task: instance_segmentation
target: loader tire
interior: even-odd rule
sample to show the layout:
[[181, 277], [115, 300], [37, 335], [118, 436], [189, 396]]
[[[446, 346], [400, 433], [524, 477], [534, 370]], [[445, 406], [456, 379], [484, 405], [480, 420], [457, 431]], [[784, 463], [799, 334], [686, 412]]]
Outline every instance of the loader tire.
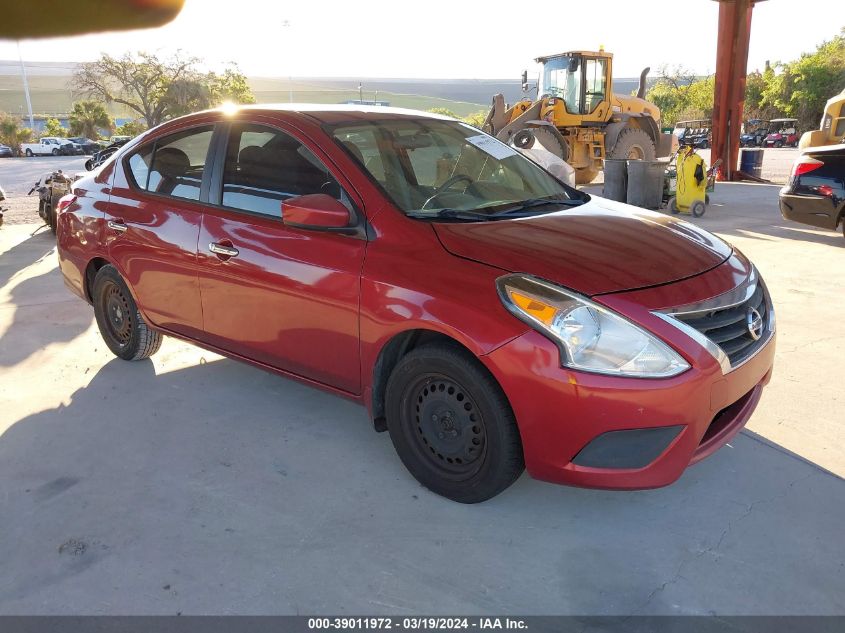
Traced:
[[598, 174], [598, 170], [592, 166], [588, 168], [576, 169], [575, 174], [575, 184], [580, 185], [591, 184]]
[[613, 159], [638, 159], [651, 161], [655, 160], [656, 154], [656, 150], [654, 142], [648, 134], [642, 129], [631, 127], [627, 127], [621, 131], [609, 157]]

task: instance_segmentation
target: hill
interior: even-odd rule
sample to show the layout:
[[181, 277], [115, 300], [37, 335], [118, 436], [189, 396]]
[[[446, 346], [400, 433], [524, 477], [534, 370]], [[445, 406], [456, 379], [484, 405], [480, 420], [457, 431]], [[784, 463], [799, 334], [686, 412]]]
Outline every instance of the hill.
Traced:
[[[261, 103], [295, 102], [340, 103], [358, 99], [361, 93], [366, 100], [388, 101], [392, 106], [425, 110], [436, 107], [447, 108], [462, 117], [488, 108], [494, 94], [501, 92], [511, 104], [522, 96], [519, 80], [448, 79], [346, 78], [250, 77], [249, 82], [257, 101]], [[50, 62], [26, 63], [33, 109], [36, 114], [58, 115], [67, 113], [76, 97], [70, 88], [70, 80], [76, 65], [72, 63]], [[18, 61], [0, 60], [0, 111], [23, 115], [27, 111]], [[613, 89], [626, 95], [636, 89], [637, 79], [615, 78]], [[115, 118], [132, 116], [125, 108], [111, 104], [108, 109]], [[358, 88], [359, 82], [363, 86], [360, 94]]]

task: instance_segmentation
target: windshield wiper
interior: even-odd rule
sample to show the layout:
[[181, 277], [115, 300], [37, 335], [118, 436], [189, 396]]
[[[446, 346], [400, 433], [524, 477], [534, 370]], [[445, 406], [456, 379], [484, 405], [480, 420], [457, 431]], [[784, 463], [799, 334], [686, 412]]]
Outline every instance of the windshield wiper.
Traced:
[[488, 217], [492, 218], [513, 217], [523, 215], [534, 215], [528, 210], [538, 207], [552, 205], [562, 207], [573, 207], [583, 205], [586, 200], [578, 199], [560, 199], [539, 198], [525, 200], [515, 204], [505, 209], [492, 214]]
[[492, 216], [491, 214], [481, 213], [470, 211], [455, 209], [445, 208], [430, 212], [415, 211], [417, 212], [405, 212], [408, 217], [419, 219], [437, 219], [479, 221], [488, 221]]
[[562, 199], [536, 198], [518, 202], [502, 210], [490, 213], [486, 213], [479, 211], [466, 210], [447, 208], [430, 211], [413, 211], [405, 213], [409, 218], [424, 219], [478, 221], [487, 221], [510, 217], [520, 217], [536, 215], [531, 209], [538, 207], [552, 205], [560, 207], [572, 207], [582, 205], [585, 201], [581, 199]]

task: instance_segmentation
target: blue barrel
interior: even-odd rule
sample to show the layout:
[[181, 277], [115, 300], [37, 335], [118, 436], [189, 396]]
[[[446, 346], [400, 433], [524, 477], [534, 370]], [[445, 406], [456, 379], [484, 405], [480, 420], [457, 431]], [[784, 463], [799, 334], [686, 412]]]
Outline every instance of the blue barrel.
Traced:
[[742, 148], [740, 155], [740, 170], [748, 174], [758, 178], [762, 178], [762, 168], [764, 152], [763, 148]]

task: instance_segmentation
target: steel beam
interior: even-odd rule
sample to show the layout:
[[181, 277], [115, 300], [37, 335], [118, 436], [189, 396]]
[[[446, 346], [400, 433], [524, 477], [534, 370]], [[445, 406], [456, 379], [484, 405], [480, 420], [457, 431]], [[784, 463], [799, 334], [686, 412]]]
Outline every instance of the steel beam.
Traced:
[[714, 164], [719, 157], [723, 160], [717, 176], [721, 180], [734, 180], [742, 176], [737, 167], [739, 148], [739, 140], [743, 118], [745, 88], [752, 14], [754, 5], [762, 0], [715, 0], [720, 3], [719, 12], [713, 118], [711, 160]]

